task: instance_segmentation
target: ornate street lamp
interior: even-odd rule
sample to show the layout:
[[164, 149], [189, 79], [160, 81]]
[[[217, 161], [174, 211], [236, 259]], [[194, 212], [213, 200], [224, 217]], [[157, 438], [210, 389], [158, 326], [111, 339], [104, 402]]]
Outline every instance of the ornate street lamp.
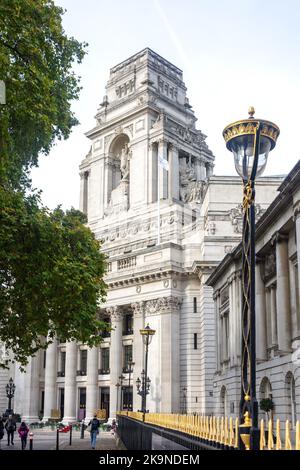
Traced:
[[280, 132], [278, 127], [271, 122], [254, 118], [255, 108], [249, 107], [249, 118], [229, 125], [224, 129], [223, 134], [227, 149], [233, 153], [236, 171], [242, 177], [244, 189], [243, 204], [242, 266], [242, 346], [241, 369], [240, 433], [240, 449], [242, 446], [241, 439], [247, 449], [258, 449], [259, 445], [258, 414], [258, 404], [256, 398], [256, 375], [255, 312], [255, 178], [261, 175], [265, 168], [269, 152], [275, 147], [278, 136]]
[[146, 395], [149, 393], [151, 381], [147, 375], [148, 369], [148, 348], [156, 331], [150, 328], [148, 323], [145, 328], [140, 330], [140, 334], [142, 335], [143, 343], [145, 346], [145, 369], [141, 372], [142, 381], [138, 378], [136, 382], [138, 394], [140, 394], [142, 398], [142, 403], [141, 410], [144, 415], [147, 411], [146, 406]]
[[6, 395], [9, 401], [8, 404], [7, 414], [12, 414], [13, 410], [11, 407], [11, 401], [14, 396], [15, 391], [16, 387], [14, 383], [12, 378], [10, 378], [8, 383], [5, 388], [6, 390]]

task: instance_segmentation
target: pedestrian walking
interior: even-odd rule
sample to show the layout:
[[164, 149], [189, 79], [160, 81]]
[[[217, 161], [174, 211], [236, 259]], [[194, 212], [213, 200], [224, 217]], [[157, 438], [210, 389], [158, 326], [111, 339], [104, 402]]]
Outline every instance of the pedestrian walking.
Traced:
[[25, 422], [22, 422], [18, 430], [18, 431], [21, 441], [22, 450], [25, 450], [27, 442], [27, 438], [29, 430]]
[[99, 433], [100, 422], [97, 418], [97, 415], [95, 414], [92, 420], [89, 422], [88, 427], [90, 431], [91, 439], [91, 443], [92, 449], [95, 449], [97, 436]]
[[14, 433], [16, 430], [16, 423], [12, 416], [13, 415], [9, 415], [8, 419], [5, 424], [5, 428], [7, 432], [7, 436], [8, 442], [7, 444], [9, 447], [10, 443], [13, 445], [14, 445]]
[[4, 435], [4, 424], [3, 419], [4, 418], [0, 417], [0, 450], [1, 448], [1, 440], [3, 439]]

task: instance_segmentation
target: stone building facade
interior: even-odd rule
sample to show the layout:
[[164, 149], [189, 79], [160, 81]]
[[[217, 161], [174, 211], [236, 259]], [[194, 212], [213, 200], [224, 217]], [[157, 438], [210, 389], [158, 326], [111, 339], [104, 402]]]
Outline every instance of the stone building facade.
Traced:
[[[300, 261], [300, 160], [278, 188], [279, 194], [257, 223], [256, 232], [256, 313], [257, 393], [257, 399], [271, 398], [275, 404], [274, 413], [284, 424], [286, 418], [290, 420], [294, 429], [296, 420], [300, 418], [300, 313], [299, 294], [300, 290], [298, 268]], [[216, 371], [213, 378], [213, 390], [216, 414], [237, 415], [240, 397], [241, 328], [241, 248], [239, 244], [234, 251], [226, 256], [209, 278], [206, 284], [214, 288], [216, 337], [218, 347], [216, 357]], [[266, 414], [260, 409], [260, 418]]]
[[[147, 406], [151, 412], [210, 412], [214, 406], [212, 379], [215, 369], [214, 307], [211, 287], [204, 284], [212, 270], [240, 241], [242, 217], [241, 206], [242, 189], [239, 177], [213, 176], [214, 156], [205, 142], [206, 136], [196, 128], [196, 118], [188, 100], [181, 70], [151, 50], [147, 48], [111, 69], [105, 95], [96, 114], [96, 125], [86, 135], [90, 140], [90, 149], [80, 166], [81, 187], [80, 208], [88, 216], [88, 225], [102, 244], [102, 249], [107, 255], [106, 281], [109, 287], [106, 303], [101, 306], [101, 316], [111, 322], [112, 330], [110, 336], [104, 338], [100, 347], [90, 349], [74, 342], [64, 343], [57, 339], [47, 350], [30, 359], [27, 374], [16, 373], [16, 392], [15, 407], [28, 421], [36, 419], [41, 410], [45, 421], [51, 416], [52, 410], [57, 409], [65, 422], [90, 417], [95, 409], [105, 408], [109, 417], [115, 417], [116, 408], [141, 408], [141, 398], [137, 393], [135, 383], [144, 366], [144, 350], [139, 330], [149, 323], [156, 333], [149, 348], [148, 374], [151, 380], [150, 392], [147, 398]], [[257, 186], [257, 217], [263, 214], [275, 196], [281, 177], [269, 177], [259, 179]], [[135, 364], [130, 374], [128, 364], [132, 358]], [[122, 393], [116, 385], [122, 376]]]

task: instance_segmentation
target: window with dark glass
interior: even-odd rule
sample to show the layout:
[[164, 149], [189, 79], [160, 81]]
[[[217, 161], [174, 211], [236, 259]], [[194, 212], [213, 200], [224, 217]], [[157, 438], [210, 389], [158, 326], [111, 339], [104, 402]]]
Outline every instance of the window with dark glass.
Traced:
[[195, 296], [193, 299], [193, 309], [194, 313], [197, 313], [197, 299]]
[[131, 361], [132, 363], [132, 345], [126, 345], [128, 346], [124, 346], [124, 371], [128, 371], [130, 369], [129, 364]]
[[197, 333], [194, 333], [194, 349], [197, 349]]
[[65, 370], [66, 356], [66, 352], [62, 351], [60, 353], [60, 365], [59, 370], [57, 374], [60, 377], [64, 377], [65, 375]]
[[[102, 330], [101, 335], [103, 338], [107, 338], [111, 336], [110, 331], [103, 331]], [[110, 324], [111, 322], [110, 323], [110, 318], [105, 318], [102, 320], [106, 323]]]
[[128, 335], [133, 334], [133, 315], [131, 314], [127, 314], [124, 316], [123, 323], [123, 335]]
[[87, 369], [87, 350], [81, 350], [80, 353], [80, 368], [82, 373], [86, 373]]
[[110, 369], [109, 356], [109, 348], [102, 348], [101, 351], [101, 365], [100, 374], [107, 374], [110, 372], [109, 367]]

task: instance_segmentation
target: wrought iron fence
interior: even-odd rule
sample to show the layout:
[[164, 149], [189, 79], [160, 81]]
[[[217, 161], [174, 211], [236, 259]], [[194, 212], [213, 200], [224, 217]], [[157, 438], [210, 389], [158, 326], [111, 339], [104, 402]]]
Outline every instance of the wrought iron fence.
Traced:
[[[131, 412], [124, 411], [117, 414], [121, 418], [125, 416], [142, 424], [152, 426], [166, 430], [175, 431], [176, 435], [190, 436], [198, 441], [198, 446], [204, 445], [207, 447], [232, 450], [239, 448], [239, 418], [192, 415], [174, 414], [166, 414]], [[294, 440], [291, 436], [291, 425], [289, 421], [286, 421], [284, 429], [281, 429], [280, 420], [277, 418], [275, 428], [272, 420], [269, 420], [268, 425], [266, 430], [264, 420], [261, 420], [260, 427], [260, 450], [300, 450], [300, 421], [296, 422]], [[123, 429], [129, 424], [125, 421], [122, 423]]]

